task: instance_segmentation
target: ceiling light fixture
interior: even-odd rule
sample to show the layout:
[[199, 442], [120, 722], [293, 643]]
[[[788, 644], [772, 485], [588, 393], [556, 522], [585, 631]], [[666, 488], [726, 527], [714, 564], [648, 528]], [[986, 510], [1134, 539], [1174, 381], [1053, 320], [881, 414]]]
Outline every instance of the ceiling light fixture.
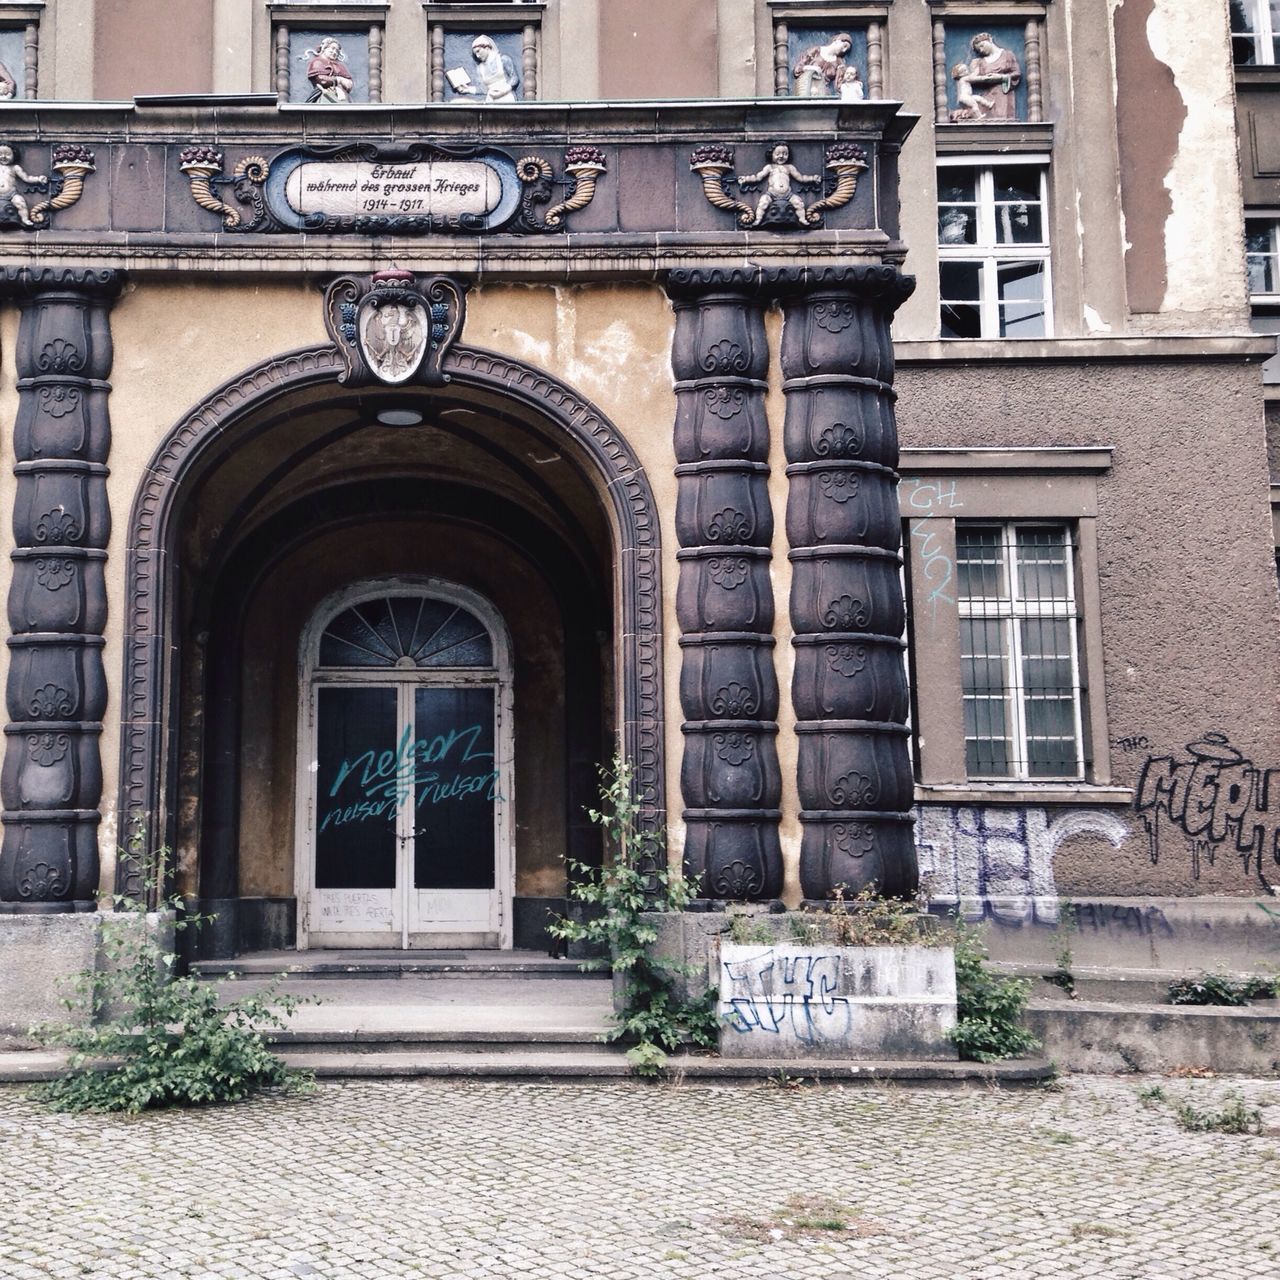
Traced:
[[415, 409], [405, 407], [384, 408], [376, 412], [375, 416], [378, 422], [385, 426], [398, 427], [418, 426], [424, 421], [422, 413]]

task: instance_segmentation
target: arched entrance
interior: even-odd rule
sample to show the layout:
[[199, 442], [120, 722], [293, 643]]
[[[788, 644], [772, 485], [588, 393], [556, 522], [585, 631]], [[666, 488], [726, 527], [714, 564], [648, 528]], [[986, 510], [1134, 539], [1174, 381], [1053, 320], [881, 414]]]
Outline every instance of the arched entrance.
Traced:
[[453, 583], [391, 579], [348, 587], [326, 601], [304, 633], [297, 766], [298, 819], [295, 836], [300, 946], [510, 946], [514, 867], [514, 728], [510, 642], [499, 614], [483, 596]]
[[[381, 946], [424, 941], [533, 945], [549, 912], [564, 905], [564, 858], [598, 859], [599, 845], [584, 812], [595, 796], [595, 767], [619, 740], [635, 763], [645, 802], [662, 820], [661, 641], [658, 522], [647, 480], [628, 444], [591, 404], [545, 373], [492, 353], [457, 347], [446, 361], [451, 383], [440, 389], [347, 389], [336, 381], [343, 365], [331, 348], [313, 349], [266, 362], [217, 391], [178, 424], [155, 455], [134, 505], [130, 537], [120, 808], [123, 828], [176, 850], [178, 886], [220, 914], [204, 946], [214, 954], [310, 940], [313, 918], [299, 919], [299, 867], [310, 852], [298, 835], [299, 810], [314, 780], [305, 773], [306, 711], [314, 689], [353, 674], [321, 662], [322, 630], [363, 594], [397, 582], [414, 598], [470, 603], [493, 643], [494, 664], [468, 675], [511, 703], [510, 894], [494, 928], [445, 928], [451, 903], [419, 903], [416, 930], [406, 901]], [[398, 733], [416, 729], [418, 675], [392, 676]], [[397, 853], [396, 889], [409, 896], [409, 852]], [[396, 814], [397, 838], [408, 850], [413, 832], [407, 811]], [[143, 886], [122, 866], [120, 888], [140, 895]], [[498, 660], [506, 636], [507, 674]]]

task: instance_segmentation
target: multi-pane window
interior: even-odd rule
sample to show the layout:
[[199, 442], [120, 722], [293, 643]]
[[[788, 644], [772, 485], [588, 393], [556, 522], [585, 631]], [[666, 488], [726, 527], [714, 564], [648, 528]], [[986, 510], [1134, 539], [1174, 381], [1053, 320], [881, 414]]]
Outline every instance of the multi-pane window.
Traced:
[[938, 167], [938, 231], [942, 338], [1052, 337], [1046, 174], [1044, 163], [992, 164], [954, 163], [943, 157]]
[[957, 521], [956, 528], [957, 599], [960, 625], [967, 773], [973, 779], [1083, 779], [1081, 683], [1078, 650], [1073, 527], [1064, 523], [1014, 522], [997, 524]]
[[1280, 0], [1229, 0], [1233, 60], [1238, 65], [1274, 64], [1280, 62]]
[[1269, 295], [1280, 295], [1280, 219], [1248, 218], [1245, 223], [1246, 239], [1246, 256], [1249, 291], [1254, 298]]

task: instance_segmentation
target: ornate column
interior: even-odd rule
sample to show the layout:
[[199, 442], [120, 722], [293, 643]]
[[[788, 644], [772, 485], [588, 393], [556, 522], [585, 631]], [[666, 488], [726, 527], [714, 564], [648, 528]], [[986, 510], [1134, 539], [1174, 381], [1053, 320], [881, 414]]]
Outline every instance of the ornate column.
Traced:
[[679, 270], [671, 273], [666, 287], [677, 312], [672, 357], [678, 406], [675, 428], [679, 578], [676, 603], [683, 657], [680, 691], [685, 741], [681, 780], [686, 822], [685, 873], [699, 880], [701, 897], [768, 900], [780, 893], [782, 878], [778, 825], [781, 783], [776, 748], [778, 689], [773, 660], [774, 603], [769, 571], [773, 521], [768, 491], [769, 428], [764, 412], [768, 352], [756, 272]]
[[16, 354], [19, 404], [15, 428], [14, 569], [8, 604], [11, 655], [7, 686], [8, 722], [0, 790], [4, 841], [0, 845], [0, 911], [60, 912], [93, 910], [99, 875], [97, 843], [101, 773], [99, 741], [107, 691], [101, 651], [107, 610], [104, 570], [110, 523], [106, 486], [110, 428], [107, 403], [112, 352], [107, 314], [123, 280], [115, 271], [39, 268], [6, 271], [3, 290], [20, 301], [21, 317]]
[[786, 399], [785, 442], [789, 483], [787, 528], [792, 566], [791, 608], [795, 653], [792, 693], [798, 739], [798, 784], [802, 821], [801, 882], [806, 898], [824, 899], [840, 884], [852, 894], [871, 886], [886, 895], [912, 895], [918, 876], [912, 830], [913, 780], [907, 741], [908, 696], [903, 661], [905, 610], [901, 580], [900, 529], [890, 318], [915, 284], [891, 266], [856, 266], [780, 273], [786, 289], [781, 359]]

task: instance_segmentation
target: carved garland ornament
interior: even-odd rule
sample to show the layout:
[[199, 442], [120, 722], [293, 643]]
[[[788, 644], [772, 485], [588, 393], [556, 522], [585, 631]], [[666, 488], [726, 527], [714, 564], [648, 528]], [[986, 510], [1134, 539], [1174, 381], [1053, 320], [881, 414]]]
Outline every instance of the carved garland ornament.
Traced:
[[[12, 145], [0, 144], [0, 227], [17, 225], [30, 230], [37, 230], [49, 225], [49, 214], [72, 206], [81, 198], [86, 177], [96, 171], [94, 152], [76, 144], [59, 144], [52, 147], [50, 159], [52, 176], [26, 173]], [[46, 191], [46, 197], [30, 207], [27, 196], [32, 190]]]
[[[690, 169], [700, 175], [706, 199], [715, 207], [735, 214], [739, 228], [748, 229], [764, 227], [789, 228], [810, 228], [820, 224], [826, 212], [850, 204], [856, 192], [858, 175], [868, 168], [864, 148], [848, 141], [829, 144], [825, 151], [826, 176], [802, 174], [791, 161], [790, 145], [780, 141], [769, 150], [762, 168], [753, 175], [737, 175], [734, 147], [714, 143], [695, 148], [690, 157]], [[733, 183], [745, 192], [764, 187], [755, 204], [734, 197], [724, 188]], [[824, 187], [823, 197], [807, 205], [799, 192]]]

